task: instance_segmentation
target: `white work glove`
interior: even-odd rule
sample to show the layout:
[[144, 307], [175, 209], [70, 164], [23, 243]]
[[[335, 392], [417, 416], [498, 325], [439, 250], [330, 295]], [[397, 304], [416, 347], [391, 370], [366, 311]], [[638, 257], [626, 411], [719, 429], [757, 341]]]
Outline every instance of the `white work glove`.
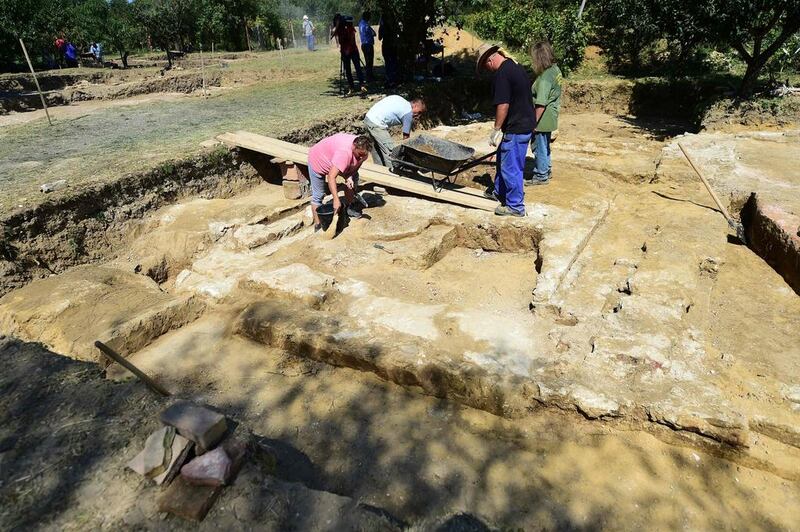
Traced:
[[501, 129], [493, 129], [489, 137], [489, 146], [497, 147], [500, 141], [502, 141], [503, 133]]
[[345, 182], [346, 186], [350, 189], [353, 190], [355, 185], [354, 186], [354, 181], [353, 177], [348, 177]]

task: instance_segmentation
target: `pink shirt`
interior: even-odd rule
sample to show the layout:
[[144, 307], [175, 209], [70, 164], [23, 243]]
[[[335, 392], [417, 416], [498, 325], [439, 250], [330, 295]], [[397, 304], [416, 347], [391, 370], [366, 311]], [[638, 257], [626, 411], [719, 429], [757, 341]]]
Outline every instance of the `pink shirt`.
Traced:
[[354, 175], [360, 166], [359, 162], [353, 153], [353, 145], [356, 135], [344, 133], [337, 133], [322, 140], [310, 148], [308, 155], [309, 166], [321, 177], [326, 178], [332, 167], [336, 167], [343, 176], [350, 177]]

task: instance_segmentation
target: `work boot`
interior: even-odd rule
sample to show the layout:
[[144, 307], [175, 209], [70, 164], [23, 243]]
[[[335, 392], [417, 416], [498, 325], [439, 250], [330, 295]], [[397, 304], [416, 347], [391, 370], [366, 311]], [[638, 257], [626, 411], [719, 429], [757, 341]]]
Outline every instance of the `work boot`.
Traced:
[[500, 201], [496, 194], [495, 193], [493, 188], [487, 188], [489, 189], [485, 190], [483, 195], [485, 198], [500, 202]]
[[495, 215], [502, 216], [526, 217], [525, 211], [519, 212], [513, 210], [506, 206], [500, 205], [495, 210]]
[[532, 179], [526, 179], [524, 182], [524, 186], [532, 186], [545, 185], [549, 184], [550, 180], [549, 178], [547, 179], [542, 180], [534, 178]]

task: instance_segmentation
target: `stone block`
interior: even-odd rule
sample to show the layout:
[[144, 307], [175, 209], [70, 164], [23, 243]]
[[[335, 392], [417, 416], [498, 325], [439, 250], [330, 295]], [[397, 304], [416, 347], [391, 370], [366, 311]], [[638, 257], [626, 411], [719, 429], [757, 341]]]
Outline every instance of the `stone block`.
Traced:
[[[224, 486], [193, 485], [182, 476], [178, 476], [159, 499], [158, 503], [159, 511], [169, 513], [191, 521], [202, 521], [224, 488]], [[240, 427], [220, 445], [231, 460], [229, 474], [229, 484], [234, 481], [246, 458], [250, 439], [250, 435]]]
[[181, 467], [185, 462], [194, 447], [194, 443], [180, 435], [176, 434], [173, 442], [171, 451], [172, 457], [164, 472], [156, 477], [154, 479], [157, 485], [167, 484], [168, 486], [180, 471]]
[[227, 424], [225, 416], [208, 408], [186, 401], [178, 401], [163, 411], [159, 419], [166, 425], [175, 427], [180, 434], [205, 449], [212, 449], [224, 435], [227, 429]]
[[158, 502], [159, 511], [169, 513], [190, 521], [202, 521], [215, 502], [224, 487], [220, 486], [213, 487], [209, 486], [200, 486], [191, 484], [180, 475], [165, 491]]
[[284, 179], [282, 182], [284, 197], [288, 199], [300, 199], [302, 196], [302, 192], [301, 183], [298, 181]]
[[248, 281], [257, 287], [273, 293], [294, 297], [301, 300], [314, 307], [325, 301], [329, 293], [333, 288], [336, 281], [332, 276], [313, 270], [303, 263], [294, 263], [281, 268], [270, 271], [256, 270], [249, 275]]
[[151, 478], [159, 476], [168, 471], [168, 467], [172, 462], [172, 449], [176, 434], [175, 427], [165, 426], [152, 433], [146, 440], [143, 450], [127, 464], [128, 468], [141, 475]]
[[227, 484], [230, 475], [231, 461], [222, 447], [217, 447], [215, 449], [195, 458], [181, 468], [181, 476], [190, 483], [196, 485], [219, 486]]

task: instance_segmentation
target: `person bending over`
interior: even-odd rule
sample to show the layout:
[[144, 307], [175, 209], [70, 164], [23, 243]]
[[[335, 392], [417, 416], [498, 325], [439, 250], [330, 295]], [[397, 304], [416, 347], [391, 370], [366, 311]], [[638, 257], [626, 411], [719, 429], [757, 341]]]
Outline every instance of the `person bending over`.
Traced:
[[363, 123], [373, 141], [372, 157], [375, 163], [392, 168], [391, 156], [397, 145], [389, 134], [389, 128], [402, 124], [403, 139], [407, 139], [411, 133], [412, 122], [426, 111], [426, 104], [420, 97], [409, 101], [398, 95], [390, 95], [377, 102], [367, 113]]
[[364, 135], [358, 136], [345, 133], [339, 133], [325, 138], [310, 148], [308, 155], [308, 168], [312, 194], [311, 206], [316, 232], [321, 226], [317, 211], [328, 191], [332, 194], [334, 213], [338, 213], [342, 206], [338, 193], [337, 178], [341, 176], [345, 181], [345, 205], [348, 215], [354, 218], [359, 218], [362, 214], [351, 206], [358, 188], [358, 171], [372, 149], [372, 142], [370, 138]]

